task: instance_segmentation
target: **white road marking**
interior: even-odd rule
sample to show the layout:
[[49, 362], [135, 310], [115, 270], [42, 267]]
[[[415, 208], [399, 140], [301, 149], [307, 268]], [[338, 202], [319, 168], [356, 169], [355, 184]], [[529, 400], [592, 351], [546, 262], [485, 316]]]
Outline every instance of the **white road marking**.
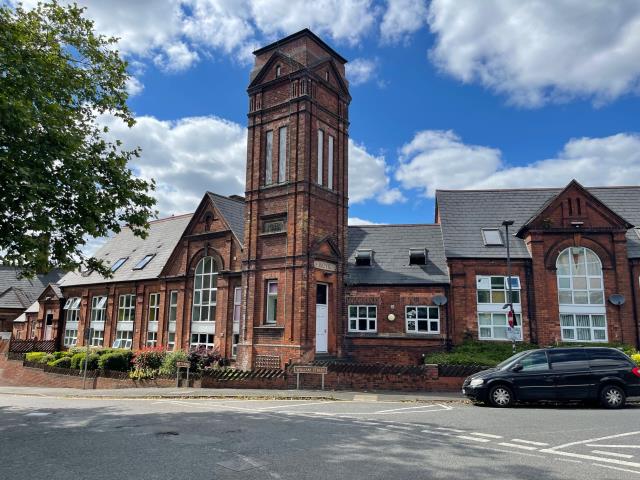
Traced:
[[611, 469], [619, 471], [622, 471], [632, 473], [640, 474], [640, 471], [636, 470], [627, 469], [616, 467], [615, 467], [608, 465], [604, 465], [596, 463], [592, 463], [592, 465]]
[[522, 450], [526, 450], [530, 451], [537, 450], [537, 447], [532, 446], [515, 444], [515, 443], [514, 443], [503, 442], [498, 444], [505, 447], [521, 449]]
[[640, 449], [640, 445], [613, 445], [593, 444], [588, 444], [586, 445], [590, 447], [611, 448], [623, 448]]
[[599, 450], [592, 450], [592, 453], [597, 454], [603, 455], [607, 455], [612, 457], [623, 458], [630, 459], [628, 458], [633, 458], [633, 455], [616, 453], [615, 452], [611, 452]]
[[619, 434], [602, 437], [589, 439], [587, 440], [572, 442], [553, 447], [547, 450], [557, 450], [565, 448], [570, 446], [584, 444], [589, 444], [594, 442], [598, 442], [602, 440], [606, 440], [614, 438], [619, 438], [634, 435], [640, 434], [640, 431], [633, 431], [635, 432], [630, 432]]
[[540, 446], [548, 446], [549, 444], [547, 443], [534, 441], [519, 439], [513, 439], [510, 441], [520, 443], [533, 445]]
[[556, 460], [558, 460], [564, 462], [575, 463], [581, 464], [583, 462], [579, 460], [570, 459], [560, 458]]
[[502, 436], [498, 435], [484, 433], [476, 432], [471, 432], [471, 435], [475, 435], [489, 438], [494, 439], [499, 439], [503, 438]]
[[491, 441], [489, 439], [474, 437], [463, 435], [459, 435], [456, 437], [461, 439], [468, 440], [469, 440], [477, 442], [486, 443]]
[[466, 431], [464, 430], [452, 428], [442, 427], [436, 427], [437, 430], [452, 431], [450, 432], [461, 433], [466, 433]]
[[400, 430], [409, 431], [413, 430], [413, 428], [399, 425], [388, 425], [387, 428], [391, 428]]
[[51, 414], [50, 412], [33, 412], [25, 414], [25, 416], [29, 416], [38, 417], [47, 416]]
[[373, 413], [379, 414], [386, 413], [403, 411], [410, 410], [417, 410], [429, 408], [438, 407], [436, 406], [444, 407], [447, 409], [451, 409], [451, 407], [447, 408], [443, 405], [439, 404], [430, 404], [430, 405], [407, 407], [392, 409], [384, 410], [375, 412]]
[[437, 435], [448, 436], [452, 436], [453, 434], [453, 433], [437, 431], [427, 430], [422, 430], [423, 433], [433, 434]]
[[566, 456], [576, 458], [580, 458], [585, 460], [589, 460], [615, 464], [623, 466], [631, 467], [640, 468], [640, 463], [626, 461], [609, 458], [604, 458], [591, 455], [579, 454], [568, 452], [558, 451], [550, 449], [545, 449], [543, 450], [539, 450], [543, 453], [549, 453], [562, 456]]
[[303, 403], [291, 405], [279, 405], [267, 407], [262, 407], [256, 410], [261, 411], [263, 411], [271, 409], [276, 409], [280, 408], [284, 409], [297, 407], [302, 406], [320, 405], [330, 403], [334, 403], [336, 402], [329, 401], [325, 401], [323, 402]]

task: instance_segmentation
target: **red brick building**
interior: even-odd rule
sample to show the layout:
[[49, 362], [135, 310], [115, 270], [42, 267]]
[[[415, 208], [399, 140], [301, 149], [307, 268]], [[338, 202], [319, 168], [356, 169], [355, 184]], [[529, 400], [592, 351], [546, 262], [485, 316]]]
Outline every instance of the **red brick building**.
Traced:
[[[256, 51], [249, 87], [246, 197], [225, 197], [207, 192], [193, 214], [153, 221], [147, 239], [136, 238], [127, 228], [113, 238], [96, 255], [110, 264], [114, 275], [107, 279], [93, 273], [70, 273], [60, 281], [61, 299], [52, 294], [41, 299], [42, 311], [54, 312], [53, 327], [63, 346], [82, 345], [84, 334], [90, 344], [131, 348], [159, 345], [184, 349], [199, 345], [213, 346], [243, 369], [335, 358], [366, 362], [417, 364], [425, 352], [465, 340], [507, 341], [512, 337], [542, 344], [564, 341], [638, 343], [638, 319], [640, 315], [640, 237], [633, 225], [640, 224], [640, 187], [584, 188], [574, 181], [564, 189], [438, 191], [434, 224], [347, 227], [348, 189], [348, 110], [351, 99], [345, 73], [346, 60], [307, 29]], [[513, 260], [511, 283], [516, 326], [509, 328], [506, 306], [509, 296], [505, 242], [509, 241]], [[501, 224], [506, 219], [515, 222], [508, 239]]]

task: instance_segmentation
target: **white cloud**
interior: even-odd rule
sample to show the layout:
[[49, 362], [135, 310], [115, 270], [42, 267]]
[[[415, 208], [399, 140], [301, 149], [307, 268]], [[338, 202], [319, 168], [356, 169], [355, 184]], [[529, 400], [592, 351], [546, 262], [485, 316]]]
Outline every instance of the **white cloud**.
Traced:
[[360, 203], [370, 199], [376, 199], [379, 203], [386, 204], [390, 204], [407, 200], [397, 188], [390, 188], [390, 179], [388, 173], [388, 168], [384, 156], [375, 156], [369, 153], [363, 145], [360, 145], [349, 139], [349, 199], [351, 203]]
[[396, 172], [396, 178], [406, 188], [417, 188], [424, 189], [426, 196], [434, 197], [436, 188], [465, 188], [478, 182], [495, 172], [501, 166], [501, 155], [499, 150], [482, 146], [464, 144], [454, 132], [450, 131], [427, 130], [417, 133], [411, 142], [403, 146], [401, 150], [400, 164]]
[[113, 117], [104, 116], [99, 120], [110, 128], [110, 137], [122, 140], [125, 148], [142, 147], [141, 157], [132, 162], [131, 166], [137, 174], [146, 179], [153, 178], [157, 180], [157, 189], [155, 195], [158, 201], [157, 207], [161, 216], [165, 216], [193, 211], [206, 191], [210, 190], [224, 195], [243, 194], [245, 181], [246, 143], [246, 129], [238, 124], [215, 117], [189, 117], [174, 121], [162, 121], [150, 116], [138, 117], [136, 125], [130, 129]]
[[157, 54], [154, 58], [154, 63], [161, 68], [167, 71], [176, 72], [188, 69], [189, 68], [198, 61], [199, 57], [195, 51], [190, 50], [186, 44], [182, 42], [177, 42], [166, 47], [163, 52]]
[[133, 76], [128, 78], [126, 85], [126, 89], [130, 97], [133, 97], [140, 94], [144, 90], [144, 86], [141, 81], [137, 78]]
[[411, 142], [403, 147], [399, 166], [396, 172], [396, 177], [403, 187], [421, 189], [426, 197], [434, 197], [436, 189], [556, 187], [563, 186], [574, 178], [588, 186], [626, 185], [640, 183], [640, 135], [625, 133], [599, 138], [579, 138], [569, 140], [555, 157], [541, 160], [522, 166], [513, 166], [502, 163], [500, 150], [489, 147], [465, 144], [453, 132], [433, 131], [418, 132]]
[[387, 8], [384, 14], [380, 25], [380, 29], [382, 40], [386, 42], [395, 42], [408, 40], [411, 35], [427, 24], [427, 18], [428, 12], [426, 0], [387, 0]]
[[505, 95], [514, 103], [529, 107], [539, 106], [550, 101], [565, 101], [574, 97], [591, 98], [597, 103], [609, 101], [627, 93], [640, 91], [640, 63], [637, 58], [640, 47], [640, 2], [633, 1], [608, 2], [604, 1], [555, 0], [547, 2], [532, 0], [433, 0], [429, 8], [429, 25], [436, 38], [435, 46], [430, 53], [433, 60], [443, 71], [467, 83], [476, 82]]
[[348, 225], [352, 226], [369, 225], [383, 225], [380, 223], [374, 222], [364, 219], [357, 217], [349, 217], [348, 220]]
[[376, 78], [376, 73], [378, 66], [378, 62], [377, 60], [362, 58], [356, 58], [346, 64], [346, 74], [349, 81], [352, 86], [356, 86], [367, 82], [372, 79]]

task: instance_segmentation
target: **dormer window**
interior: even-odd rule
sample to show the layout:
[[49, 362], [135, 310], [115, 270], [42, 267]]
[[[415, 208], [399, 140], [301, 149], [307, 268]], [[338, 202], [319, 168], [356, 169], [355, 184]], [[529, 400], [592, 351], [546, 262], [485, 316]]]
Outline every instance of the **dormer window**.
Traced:
[[111, 267], [111, 272], [115, 272], [116, 271], [126, 262], [127, 258], [128, 257], [122, 257], [124, 258], [119, 258]]
[[409, 251], [409, 265], [425, 265], [427, 257], [427, 248], [411, 248]]
[[355, 262], [357, 266], [371, 266], [372, 262], [373, 252], [372, 250], [357, 250], [355, 257]]
[[155, 255], [156, 254], [147, 254], [135, 265], [133, 269], [136, 270], [140, 270], [144, 268], [151, 261]]
[[504, 242], [500, 230], [496, 228], [485, 228], [481, 230], [485, 247], [486, 246], [503, 246]]
[[277, 78], [281, 76], [281, 65], [277, 65], [275, 69], [275, 77]]

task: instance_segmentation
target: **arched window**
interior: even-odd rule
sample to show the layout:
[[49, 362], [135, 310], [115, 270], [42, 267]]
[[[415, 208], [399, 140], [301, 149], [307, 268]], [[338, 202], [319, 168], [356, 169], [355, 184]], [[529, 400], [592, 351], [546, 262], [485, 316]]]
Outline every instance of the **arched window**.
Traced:
[[193, 322], [211, 322], [215, 320], [218, 269], [216, 263], [212, 257], [204, 257], [199, 262], [195, 270], [193, 300], [192, 319]]
[[556, 262], [557, 274], [558, 298], [562, 340], [567, 341], [607, 341], [606, 315], [603, 279], [602, 264], [598, 256], [592, 251], [584, 247], [570, 247], [561, 252]]
[[275, 70], [275, 74], [276, 78], [281, 76], [281, 65], [277, 65]]

